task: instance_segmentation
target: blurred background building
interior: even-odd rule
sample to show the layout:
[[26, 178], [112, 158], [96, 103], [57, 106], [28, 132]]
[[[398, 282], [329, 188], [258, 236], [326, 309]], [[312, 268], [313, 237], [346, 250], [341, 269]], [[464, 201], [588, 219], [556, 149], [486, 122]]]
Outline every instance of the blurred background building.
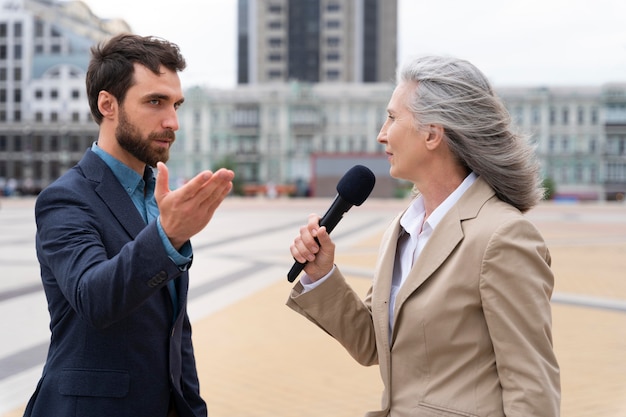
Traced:
[[238, 0], [238, 84], [253, 84], [278, 81], [325, 82], [354, 82], [359, 83], [382, 82], [393, 82], [395, 76], [397, 49], [397, 0]]
[[0, 189], [4, 194], [21, 193], [36, 193], [76, 163], [96, 137], [98, 129], [91, 117], [85, 90], [85, 75], [90, 56], [90, 48], [93, 44], [121, 31], [130, 31], [128, 25], [120, 20], [103, 20], [94, 15], [82, 1], [59, 2], [50, 0], [5, 0], [0, 6]]
[[[174, 187], [202, 170], [228, 166], [236, 169], [238, 193], [334, 196], [337, 180], [355, 163], [371, 167], [378, 179], [372, 196], [389, 197], [403, 196], [408, 186], [390, 178], [385, 154], [375, 138], [386, 117], [386, 107], [394, 86], [393, 79], [396, 66], [397, 0], [239, 0], [239, 46], [238, 85], [231, 89], [190, 88], [185, 91], [186, 101], [179, 111], [180, 127], [169, 164]], [[99, 19], [82, 1], [28, 0], [5, 0], [0, 5], [0, 192], [36, 193], [76, 163], [97, 136], [97, 126], [91, 119], [83, 84], [91, 45], [116, 33], [132, 31], [124, 21]], [[626, 192], [626, 84], [609, 83], [599, 86], [550, 87], [546, 86], [515, 87], [495, 86], [519, 128], [528, 133], [537, 150], [546, 178], [555, 185], [556, 198], [584, 200], [623, 199]]]

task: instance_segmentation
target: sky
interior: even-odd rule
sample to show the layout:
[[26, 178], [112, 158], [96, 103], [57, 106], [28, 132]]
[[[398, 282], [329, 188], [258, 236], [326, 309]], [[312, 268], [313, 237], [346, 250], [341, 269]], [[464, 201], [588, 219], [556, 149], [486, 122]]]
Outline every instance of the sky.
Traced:
[[[495, 86], [595, 86], [613, 82], [626, 83], [626, 0], [525, 0], [521, 1], [491, 0], [398, 0], [398, 65], [414, 57], [429, 54], [447, 55], [467, 59], [483, 71]], [[187, 69], [180, 75], [184, 88], [198, 85], [216, 88], [233, 88], [236, 84], [236, 72], [237, 0], [83, 0], [99, 18], [123, 18], [135, 33], [162, 37], [178, 44], [187, 61]]]

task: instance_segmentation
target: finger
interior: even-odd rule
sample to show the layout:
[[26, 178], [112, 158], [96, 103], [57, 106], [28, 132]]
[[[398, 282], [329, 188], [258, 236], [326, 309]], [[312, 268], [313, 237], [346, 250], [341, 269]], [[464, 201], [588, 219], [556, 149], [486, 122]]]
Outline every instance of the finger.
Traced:
[[313, 233], [313, 235], [319, 243], [320, 246], [328, 245], [333, 243], [327, 230], [325, 226], [323, 226], [316, 229]]
[[208, 211], [215, 210], [229, 194], [233, 187], [232, 181], [233, 177], [232, 170], [230, 173], [224, 173], [216, 172], [197, 194], [194, 198], [197, 198], [198, 203], [204, 210]]
[[179, 189], [183, 196], [185, 200], [191, 199], [195, 197], [205, 186], [209, 184], [214, 175], [212, 172], [207, 170], [202, 172], [198, 174], [188, 182]]
[[169, 187], [169, 174], [167, 166], [162, 162], [157, 162], [157, 170], [158, 172], [155, 185], [155, 197], [157, 201], [170, 192]]

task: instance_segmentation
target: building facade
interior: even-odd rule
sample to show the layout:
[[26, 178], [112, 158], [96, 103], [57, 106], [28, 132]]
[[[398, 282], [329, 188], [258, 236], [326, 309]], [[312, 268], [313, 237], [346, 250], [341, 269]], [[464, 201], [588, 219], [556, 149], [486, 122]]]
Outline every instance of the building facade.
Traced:
[[[185, 90], [186, 101], [179, 111], [180, 127], [169, 164], [174, 186], [204, 169], [215, 169], [229, 163], [236, 168], [237, 180], [254, 191], [273, 183], [296, 195], [326, 195], [335, 191], [330, 186], [320, 187], [319, 178], [325, 178], [325, 184], [334, 184], [351, 165], [361, 161], [375, 171], [378, 183], [371, 196], [388, 197], [399, 195], [407, 186], [389, 178], [383, 147], [375, 141], [386, 116], [386, 107], [394, 87], [392, 82], [356, 82], [352, 80], [326, 80], [315, 82], [277, 80], [266, 82], [256, 79], [228, 90], [214, 90], [196, 87]], [[91, 45], [117, 33], [131, 30], [123, 21], [98, 19], [82, 1], [57, 2], [52, 0], [4, 0], [0, 5], [0, 194], [34, 193], [49, 184], [78, 161], [97, 136], [98, 128], [91, 118], [84, 85]], [[611, 83], [600, 86], [497, 88], [516, 124], [535, 145], [545, 176], [556, 184], [556, 197], [582, 200], [622, 200], [626, 192], [626, 84]], [[309, 3], [304, 0], [299, 5], [314, 5], [323, 22], [326, 14], [349, 14], [348, 9], [370, 5], [367, 1], [320, 0]], [[250, 0], [239, 2], [249, 10], [254, 5], [268, 13], [284, 13], [292, 6], [289, 0]], [[391, 3], [395, 12], [395, 2], [379, 1], [378, 6]]]
[[355, 82], [360, 83], [389, 82], [394, 79], [397, 60], [397, 0], [238, 0], [238, 84], [297, 81], [304, 82]]
[[59, 2], [48, 0], [5, 0], [0, 6], [0, 190], [4, 195], [15, 192], [34, 193], [47, 185], [79, 160], [85, 150], [97, 136], [97, 126], [92, 120], [85, 91], [85, 75], [90, 56], [90, 48], [93, 44], [122, 31], [131, 31], [126, 23], [119, 20], [103, 20], [96, 17], [82, 1]]
[[[361, 159], [378, 168], [378, 161], [385, 158], [383, 147], [375, 141], [386, 116], [386, 107], [394, 87], [391, 83], [356, 84], [352, 83], [291, 83], [243, 85], [231, 90], [209, 90], [198, 88], [187, 90], [185, 105], [179, 111], [181, 129], [169, 163], [171, 172], [183, 181], [202, 169], [216, 169], [226, 160], [236, 164], [238, 178], [246, 184], [313, 184], [319, 174], [316, 163], [322, 157], [341, 165], [340, 173], [350, 168], [346, 163]], [[542, 164], [543, 175], [556, 183], [556, 198], [583, 200], [623, 199], [626, 192], [626, 84], [607, 84], [599, 87], [496, 88], [508, 109], [516, 126], [534, 145]], [[385, 181], [386, 192], [372, 194], [387, 197], [396, 196], [405, 184], [388, 182], [388, 173], [377, 169], [376, 175]]]
[[623, 199], [626, 187], [626, 84], [608, 84], [598, 87], [502, 88], [497, 91], [503, 98], [516, 124], [529, 135], [535, 146], [542, 164], [544, 176], [553, 180], [556, 186], [556, 198], [583, 200]]

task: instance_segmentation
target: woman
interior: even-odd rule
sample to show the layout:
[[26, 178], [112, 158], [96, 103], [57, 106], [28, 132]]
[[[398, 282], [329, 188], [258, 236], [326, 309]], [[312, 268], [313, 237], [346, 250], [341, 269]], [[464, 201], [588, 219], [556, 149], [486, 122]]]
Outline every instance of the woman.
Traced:
[[509, 115], [484, 75], [468, 61], [442, 57], [425, 57], [409, 63], [399, 72], [399, 82], [388, 104], [388, 117], [376, 140], [385, 146], [392, 177], [411, 181], [417, 194], [411, 205], [392, 222], [383, 236], [371, 290], [363, 302], [348, 285], [334, 261], [335, 246], [324, 227], [318, 227], [318, 215], [311, 215], [289, 249], [296, 261], [307, 262], [302, 278], [293, 289], [287, 304], [335, 337], [361, 365], [379, 365], [384, 387], [381, 410], [367, 416], [559, 416], [560, 403], [559, 369], [552, 347], [550, 299], [554, 283], [549, 252], [539, 231], [522, 215], [539, 202], [543, 194], [538, 164], [527, 141], [512, 131]]

